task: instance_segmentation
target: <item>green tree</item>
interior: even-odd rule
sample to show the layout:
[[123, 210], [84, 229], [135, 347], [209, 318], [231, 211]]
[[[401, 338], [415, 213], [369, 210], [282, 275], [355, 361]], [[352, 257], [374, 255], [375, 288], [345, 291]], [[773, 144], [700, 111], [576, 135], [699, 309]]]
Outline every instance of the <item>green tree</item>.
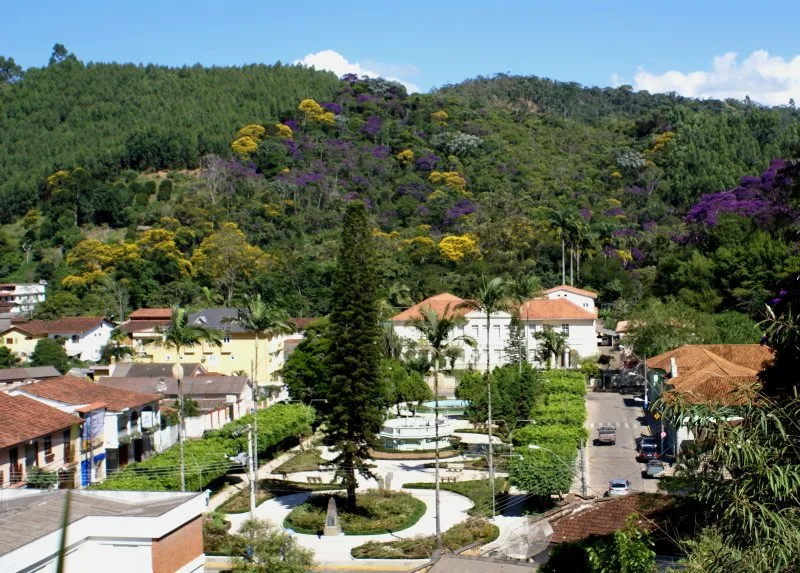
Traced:
[[159, 343], [162, 347], [175, 351], [175, 362], [181, 361], [183, 350], [204, 344], [208, 344], [219, 348], [222, 344], [222, 333], [215, 329], [209, 328], [201, 324], [190, 324], [188, 310], [178, 307], [174, 307], [171, 314], [170, 323], [158, 330], [163, 338]]
[[599, 543], [588, 549], [589, 559], [592, 566], [592, 571], [598, 573], [652, 573], [655, 569], [655, 558], [656, 554], [653, 548], [653, 543], [647, 531], [641, 527], [638, 514], [633, 514], [628, 517], [623, 528], [614, 532], [613, 539], [609, 542]]
[[508, 342], [504, 350], [504, 352], [507, 362], [516, 365], [521, 369], [523, 363], [527, 361], [525, 328], [519, 317], [519, 313], [515, 311], [512, 315], [509, 327]]
[[53, 366], [64, 375], [70, 367], [70, 360], [64, 348], [63, 343], [57, 340], [49, 338], [43, 338], [38, 340], [34, 349], [30, 356], [30, 361], [32, 366]]
[[22, 67], [16, 64], [13, 57], [6, 58], [0, 55], [0, 85], [5, 84], [12, 84], [20, 80], [23, 76], [23, 72]]
[[251, 553], [251, 558], [235, 558], [233, 571], [247, 573], [305, 573], [315, 568], [314, 556], [313, 552], [300, 546], [293, 537], [277, 529], [267, 521], [256, 519], [248, 519], [242, 524], [238, 536], [244, 540]]
[[562, 445], [552, 444], [548, 446], [555, 454], [541, 448], [532, 450], [526, 447], [519, 448], [515, 450], [517, 456], [522, 456], [522, 459], [512, 459], [509, 480], [512, 485], [526, 492], [536, 501], [542, 510], [546, 509], [552, 494], [558, 494], [560, 498], [563, 493], [568, 492], [571, 486], [575, 470], [574, 463], [576, 449], [572, 443], [565, 443]]
[[0, 346], [0, 368], [4, 369], [16, 367], [20, 363], [20, 359], [6, 346]]
[[542, 331], [536, 332], [534, 336], [539, 342], [539, 346], [537, 352], [537, 356], [540, 362], [546, 363], [548, 370], [551, 366], [552, 357], [555, 357], [556, 365], [561, 364], [562, 367], [566, 368], [565, 358], [564, 356], [568, 348], [567, 339], [566, 335], [549, 325], [545, 325]]
[[631, 314], [625, 342], [639, 356], [654, 356], [686, 344], [715, 343], [718, 339], [718, 332], [709, 316], [690, 307], [683, 303], [670, 300], [664, 302], [654, 299], [649, 299]]
[[[307, 403], [314, 398], [326, 398], [330, 392], [331, 369], [329, 359], [331, 348], [331, 339], [329, 335], [330, 325], [328, 319], [321, 319], [308, 326], [305, 330], [303, 339], [288, 358], [282, 372], [282, 376], [292, 398]], [[324, 411], [328, 410], [327, 405], [320, 406], [318, 402], [314, 406]]]
[[[510, 296], [517, 304], [521, 309], [519, 318], [524, 319], [527, 325], [529, 318], [529, 307], [526, 303], [532, 299], [541, 296], [542, 289], [541, 284], [538, 278], [532, 275], [521, 275], [512, 280], [509, 286], [509, 292]], [[525, 360], [530, 362], [530, 348], [529, 343], [530, 337], [525, 336], [524, 325], [523, 326], [522, 334], [525, 341]]]
[[345, 214], [333, 288], [333, 306], [330, 318], [330, 367], [331, 373], [330, 392], [327, 398], [330, 405], [327, 433], [339, 453], [333, 462], [337, 467], [337, 474], [346, 488], [349, 507], [353, 512], [356, 508], [356, 472], [369, 478], [373, 475], [368, 466], [369, 448], [377, 442], [376, 434], [382, 420], [382, 408], [386, 393], [378, 391], [381, 381], [379, 373], [381, 329], [380, 331], [374, 241], [367, 219], [364, 202], [354, 201], [348, 203]]
[[382, 363], [382, 369], [385, 378], [389, 381], [388, 388], [391, 397], [390, 402], [396, 405], [398, 417], [400, 413], [400, 403], [407, 403], [413, 413], [422, 402], [433, 399], [433, 395], [430, 388], [420, 373], [414, 370], [409, 370], [400, 360], [384, 359]]

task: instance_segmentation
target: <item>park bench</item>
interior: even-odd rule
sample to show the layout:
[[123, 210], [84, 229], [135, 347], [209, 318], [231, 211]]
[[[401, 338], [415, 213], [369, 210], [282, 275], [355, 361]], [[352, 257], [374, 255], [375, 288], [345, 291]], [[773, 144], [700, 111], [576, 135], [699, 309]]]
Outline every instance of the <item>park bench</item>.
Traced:
[[458, 478], [457, 476], [443, 476], [445, 477], [441, 477], [441, 482], [444, 483], [453, 483], [457, 482]]
[[307, 480], [309, 484], [322, 484], [323, 482], [321, 477], [309, 476], [308, 475]]
[[461, 472], [465, 469], [463, 464], [452, 464], [447, 467], [448, 472], [449, 471], [456, 472]]

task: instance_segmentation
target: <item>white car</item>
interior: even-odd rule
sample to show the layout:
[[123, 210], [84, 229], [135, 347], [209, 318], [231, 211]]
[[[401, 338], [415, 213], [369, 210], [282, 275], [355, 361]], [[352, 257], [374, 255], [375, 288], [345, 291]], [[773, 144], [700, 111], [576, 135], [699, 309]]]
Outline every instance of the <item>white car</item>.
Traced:
[[627, 480], [621, 479], [610, 480], [606, 496], [622, 496], [626, 495], [630, 493], [630, 488], [631, 482]]

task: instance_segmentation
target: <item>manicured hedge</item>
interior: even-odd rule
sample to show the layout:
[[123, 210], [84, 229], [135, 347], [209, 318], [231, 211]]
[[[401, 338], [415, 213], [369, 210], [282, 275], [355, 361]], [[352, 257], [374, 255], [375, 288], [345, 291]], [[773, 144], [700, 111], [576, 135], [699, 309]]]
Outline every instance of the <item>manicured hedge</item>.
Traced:
[[[247, 434], [234, 438], [233, 432], [252, 421], [252, 415], [248, 415], [215, 431], [209, 432], [201, 439], [186, 441], [184, 447], [186, 486], [187, 491], [200, 491], [226, 474], [232, 465], [229, 458], [247, 449]], [[93, 489], [125, 490], [176, 491], [180, 489], [180, 450], [177, 444], [167, 450], [139, 463], [133, 463], [108, 477], [104, 482], [94, 485]], [[259, 433], [259, 452], [270, 451], [283, 442], [296, 436], [310, 433], [310, 423], [313, 419], [313, 410], [302, 404], [275, 405], [258, 413]]]

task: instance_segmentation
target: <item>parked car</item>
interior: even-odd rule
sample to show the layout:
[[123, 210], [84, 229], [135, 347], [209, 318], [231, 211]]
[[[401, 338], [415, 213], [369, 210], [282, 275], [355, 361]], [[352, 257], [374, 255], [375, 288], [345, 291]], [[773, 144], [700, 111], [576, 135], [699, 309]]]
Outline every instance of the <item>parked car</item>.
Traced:
[[610, 481], [609, 480], [609, 485], [608, 490], [606, 493], [607, 496], [620, 496], [627, 495], [630, 491], [630, 481], [622, 479], [615, 479]]
[[657, 446], [654, 444], [648, 443], [644, 443], [640, 446], [640, 450], [638, 456], [639, 461], [643, 462], [658, 459], [659, 455]]
[[653, 478], [657, 478], [661, 476], [664, 472], [667, 466], [660, 460], [651, 459], [648, 462], [646, 473], [647, 477]]
[[597, 441], [601, 444], [608, 444], [615, 445], [616, 437], [616, 428], [609, 426], [605, 427], [600, 427], [598, 430], [598, 437]]

